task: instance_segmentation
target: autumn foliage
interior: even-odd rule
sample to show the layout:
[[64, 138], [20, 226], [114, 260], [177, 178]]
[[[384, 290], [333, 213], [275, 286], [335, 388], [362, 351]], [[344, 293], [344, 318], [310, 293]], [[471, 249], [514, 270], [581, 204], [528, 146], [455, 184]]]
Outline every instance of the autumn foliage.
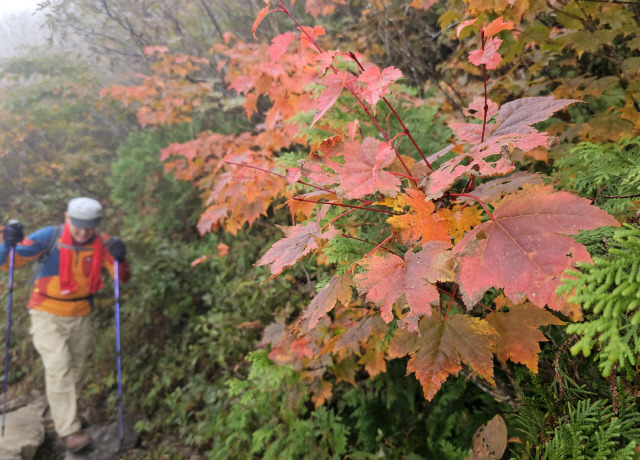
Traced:
[[[331, 204], [354, 207], [319, 228], [322, 217], [320, 200], [316, 219], [285, 230], [285, 238], [273, 246], [257, 264], [268, 265], [274, 276], [313, 250], [320, 250], [332, 237], [350, 237], [348, 221], [340, 234], [341, 218], [354, 212], [390, 212], [386, 239], [372, 242], [374, 249], [343, 275], [336, 275], [317, 295], [300, 319], [269, 341], [274, 347], [273, 358], [288, 362], [282, 351], [295, 344], [297, 360], [314, 367], [315, 386], [320, 396], [326, 394], [328, 384], [317, 369], [323, 362], [323, 352], [331, 351], [340, 376], [346, 368], [353, 374], [357, 363], [368, 367], [371, 376], [384, 369], [380, 354], [388, 359], [410, 355], [408, 369], [421, 381], [426, 399], [431, 399], [449, 375], [458, 373], [464, 365], [493, 385], [493, 355], [503, 362], [509, 359], [537, 371], [538, 342], [545, 340], [537, 327], [563, 322], [543, 308], [547, 307], [573, 319], [581, 317], [579, 308], [555, 293], [564, 270], [590, 259], [586, 249], [566, 235], [618, 222], [585, 200], [566, 192], [557, 192], [537, 175], [520, 173], [508, 176], [516, 168], [511, 158], [515, 149], [524, 152], [546, 146], [549, 136], [533, 127], [577, 100], [548, 97], [521, 98], [499, 106], [484, 94], [469, 105], [472, 121], [450, 123], [455, 141], [448, 147], [427, 157], [415, 146], [422, 159], [414, 162], [395, 149], [392, 136], [380, 129], [383, 141], [371, 137], [359, 138], [346, 132], [327, 149], [313, 153], [298, 169], [305, 183], [334, 192], [341, 200]], [[400, 72], [392, 67], [382, 70], [358, 63], [360, 74], [338, 69], [325, 58], [340, 53], [317, 50], [324, 69], [332, 69], [323, 79], [326, 88], [318, 99], [312, 125], [322, 118], [345, 90], [375, 123], [376, 103], [383, 101]], [[473, 26], [479, 33], [479, 46], [467, 58], [484, 71], [497, 68], [502, 58], [497, 51], [502, 41], [496, 35], [514, 27], [500, 18], [481, 27], [473, 19], [459, 24], [457, 32]], [[485, 296], [489, 289], [503, 289], [502, 300]], [[395, 331], [389, 344], [379, 339], [390, 326]], [[483, 183], [474, 194], [477, 179], [500, 177]], [[290, 14], [282, 3], [274, 10]], [[315, 40], [299, 28], [300, 37]], [[391, 167], [394, 160], [403, 174]], [[273, 47], [283, 42], [276, 36]], [[397, 134], [411, 136], [409, 129]], [[337, 304], [343, 306], [330, 317]]]
[[[466, 118], [448, 123], [453, 134], [450, 145], [437, 152], [423, 152], [404, 122], [394, 94], [403, 75], [397, 67], [380, 68], [352, 52], [321, 48], [318, 40], [326, 33], [322, 27], [301, 26], [282, 1], [259, 12], [252, 32], [272, 13], [289, 15], [296, 29], [273, 37], [270, 45], [242, 43], [231, 36], [214, 50], [225, 58], [228, 88], [242, 96], [246, 117], [261, 116], [257, 131], [226, 135], [203, 133], [189, 143], [171, 145], [161, 153], [168, 171], [199, 186], [207, 207], [199, 222], [201, 233], [220, 228], [233, 232], [262, 216], [277, 199], [286, 198], [294, 223], [282, 229], [284, 235], [255, 264], [268, 267], [272, 279], [310, 255], [322, 262], [324, 250], [343, 238], [370, 244], [371, 250], [353, 263], [335, 266], [336, 272], [292, 324], [274, 323], [266, 328], [262, 345], [271, 345], [271, 358], [279, 363], [293, 365], [308, 377], [316, 406], [330, 398], [333, 381], [355, 382], [356, 371], [363, 369], [372, 377], [386, 370], [386, 360], [409, 356], [407, 368], [420, 382], [429, 401], [448, 378], [464, 369], [494, 386], [494, 359], [522, 364], [537, 373], [539, 343], [546, 340], [539, 327], [581, 318], [581, 308], [555, 292], [566, 270], [591, 259], [586, 249], [570, 237], [583, 230], [620, 225], [613, 217], [574, 194], [557, 190], [541, 175], [516, 170], [516, 156], [539, 155], [555, 144], [557, 132], [542, 131], [535, 126], [580, 101], [577, 97], [534, 96], [513, 99], [500, 105], [489, 98], [490, 70], [498, 69], [520, 31], [518, 25], [499, 16], [491, 22], [475, 18], [460, 22], [455, 34], [475, 40], [476, 47], [465, 56], [464, 67], [481, 78], [465, 112]], [[157, 107], [154, 78], [172, 82], [172, 75], [193, 71], [204, 61], [172, 56], [157, 48], [156, 76], [133, 88], [111, 88], [108, 93], [126, 103], [143, 103], [137, 115], [141, 124], [179, 123], [206, 100], [207, 90], [182, 79], [181, 87], [164, 86], [174, 95]], [[283, 151], [307, 148], [311, 153], [294, 166], [278, 161]], [[387, 132], [389, 124], [377, 118], [381, 107], [403, 128], [398, 132]], [[314, 16], [340, 2], [310, 2], [306, 6]], [[378, 134], [365, 136], [360, 127], [366, 123], [376, 127]], [[377, 240], [366, 240], [363, 229], [377, 229]], [[334, 110], [354, 116], [350, 122], [331, 115]], [[410, 6], [428, 9], [433, 3], [413, 1]], [[317, 130], [330, 135], [319, 142]], [[400, 150], [398, 139], [408, 139]], [[518, 19], [526, 12], [514, 12]]]

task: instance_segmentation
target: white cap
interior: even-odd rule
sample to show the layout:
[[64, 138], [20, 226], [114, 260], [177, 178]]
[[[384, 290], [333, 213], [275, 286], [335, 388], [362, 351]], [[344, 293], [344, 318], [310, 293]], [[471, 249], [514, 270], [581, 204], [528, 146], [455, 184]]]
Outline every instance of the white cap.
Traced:
[[67, 211], [73, 225], [83, 229], [93, 229], [97, 227], [100, 222], [102, 211], [102, 207], [100, 203], [92, 198], [84, 197], [80, 197], [71, 200], [68, 204]]

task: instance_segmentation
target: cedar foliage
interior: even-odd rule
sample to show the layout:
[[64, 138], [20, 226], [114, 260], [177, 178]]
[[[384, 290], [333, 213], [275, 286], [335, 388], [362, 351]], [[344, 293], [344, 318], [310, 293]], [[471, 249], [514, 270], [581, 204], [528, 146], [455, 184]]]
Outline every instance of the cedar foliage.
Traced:
[[[521, 379], [521, 388], [524, 394], [519, 400], [515, 420], [524, 447], [521, 452], [512, 451], [512, 458], [524, 460], [604, 459], [611, 458], [622, 460], [635, 458], [635, 449], [640, 438], [640, 418], [638, 400], [620, 388], [620, 397], [614, 400], [612, 405], [608, 399], [599, 398], [597, 394], [571, 380], [566, 374], [562, 373], [560, 379], [550, 385], [543, 385], [527, 377]], [[614, 380], [613, 386], [620, 384]]]
[[640, 136], [632, 139], [622, 139], [615, 143], [605, 144], [581, 143], [570, 150], [557, 161], [556, 166], [559, 171], [559, 175], [565, 186], [576, 191], [582, 196], [590, 198], [600, 207], [617, 216], [626, 217], [631, 213], [637, 211], [640, 200]]
[[638, 335], [638, 324], [640, 324], [640, 229], [627, 224], [624, 228], [616, 231], [607, 243], [608, 251], [604, 256], [595, 258], [593, 264], [578, 264], [579, 271], [572, 270], [567, 272], [568, 277], [559, 292], [572, 293], [572, 300], [582, 305], [589, 313], [585, 321], [567, 325], [567, 332], [578, 334], [581, 338], [570, 350], [575, 354], [581, 352], [588, 357], [597, 346], [597, 359], [603, 375], [607, 377], [616, 369], [631, 378], [635, 375], [640, 353], [640, 339]]

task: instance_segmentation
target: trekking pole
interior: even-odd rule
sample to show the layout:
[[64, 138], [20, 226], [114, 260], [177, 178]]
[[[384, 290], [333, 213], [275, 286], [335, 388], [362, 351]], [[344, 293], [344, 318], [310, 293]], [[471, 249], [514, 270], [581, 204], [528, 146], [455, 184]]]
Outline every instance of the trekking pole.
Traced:
[[115, 307], [115, 321], [116, 335], [117, 373], [119, 417], [119, 429], [120, 447], [122, 450], [124, 443], [123, 413], [122, 398], [122, 388], [121, 365], [120, 333], [120, 318], [119, 295], [119, 263], [116, 259], [114, 262], [114, 285]]
[[10, 247], [10, 254], [9, 279], [8, 303], [7, 318], [6, 340], [5, 345], [5, 365], [4, 372], [3, 395], [2, 424], [1, 430], [2, 434], [4, 438], [5, 430], [6, 403], [8, 382], [9, 356], [10, 341], [11, 321], [12, 302], [13, 284], [13, 279], [15, 255], [15, 247]]

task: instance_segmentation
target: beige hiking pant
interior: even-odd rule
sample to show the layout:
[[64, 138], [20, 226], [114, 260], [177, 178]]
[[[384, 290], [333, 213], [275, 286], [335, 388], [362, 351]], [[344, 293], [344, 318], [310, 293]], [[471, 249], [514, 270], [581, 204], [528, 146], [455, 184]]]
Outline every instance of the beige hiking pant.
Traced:
[[41, 357], [45, 368], [45, 380], [46, 394], [55, 428], [59, 436], [64, 437], [79, 430], [81, 425], [77, 417], [77, 392], [86, 370], [86, 362], [91, 350], [92, 332], [90, 316], [63, 317], [36, 310], [30, 310], [31, 322], [30, 332], [32, 336], [34, 345]]

